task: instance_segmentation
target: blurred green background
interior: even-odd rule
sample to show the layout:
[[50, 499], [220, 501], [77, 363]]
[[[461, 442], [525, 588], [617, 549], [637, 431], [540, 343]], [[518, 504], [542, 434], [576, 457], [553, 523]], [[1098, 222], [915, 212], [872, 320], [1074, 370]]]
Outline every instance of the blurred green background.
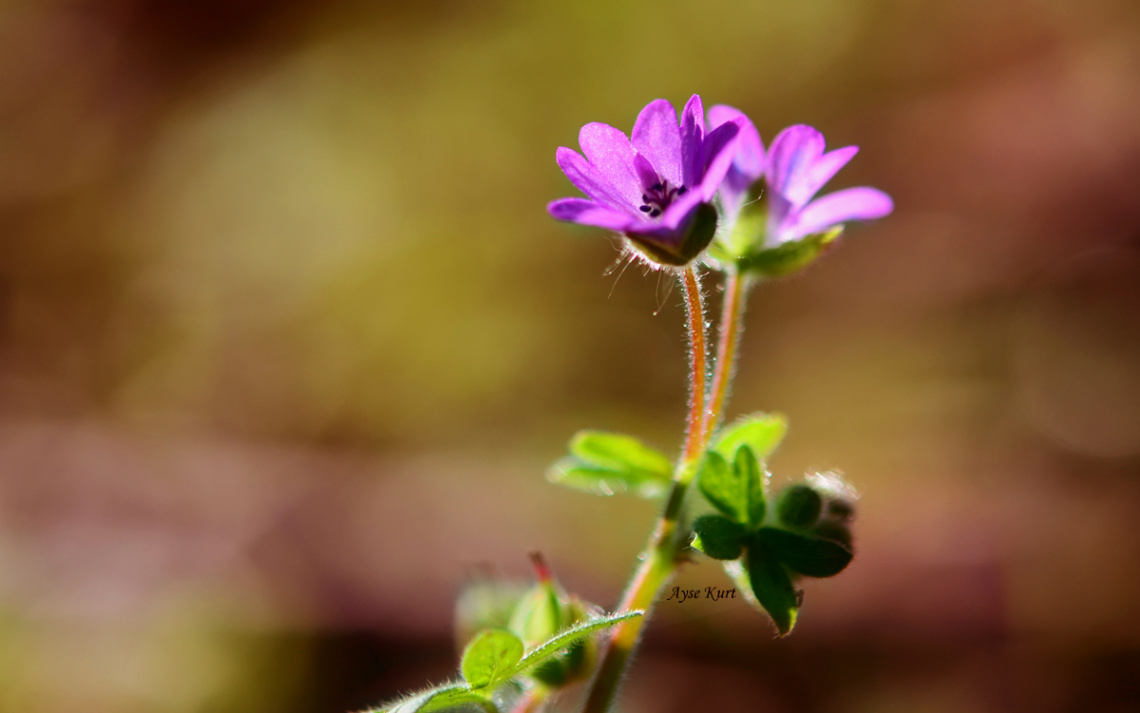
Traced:
[[[752, 116], [766, 141], [787, 123], [813, 123], [836, 145], [863, 148], [832, 186], [876, 185], [896, 197], [896, 214], [871, 226], [854, 226], [822, 264], [754, 295], [731, 414], [776, 409], [789, 415], [791, 434], [772, 465], [779, 483], [816, 468], [841, 468], [863, 494], [855, 564], [838, 579], [809, 582], [799, 628], [786, 642], [741, 602], [662, 604], [625, 688], [625, 712], [709, 710], [872, 713], [1133, 711], [1140, 696], [1140, 15], [1133, 0], [871, 0], [590, 2], [289, 0], [3, 0], [0, 4], [0, 710], [25, 713], [350, 711], [452, 674], [451, 607], [461, 583], [480, 570], [526, 578], [526, 551], [542, 550], [568, 588], [612, 607], [654, 517], [654, 504], [557, 490], [541, 477], [578, 427], [632, 431], [668, 451], [678, 447], [684, 412], [684, 358], [679, 293], [657, 274], [605, 274], [618, 255], [603, 233], [554, 223], [544, 203], [575, 192], [554, 164], [554, 150], [595, 119], [629, 130], [640, 107], [655, 97], [737, 105]], [[681, 583], [721, 586], [722, 574], [708, 563], [688, 567]]]

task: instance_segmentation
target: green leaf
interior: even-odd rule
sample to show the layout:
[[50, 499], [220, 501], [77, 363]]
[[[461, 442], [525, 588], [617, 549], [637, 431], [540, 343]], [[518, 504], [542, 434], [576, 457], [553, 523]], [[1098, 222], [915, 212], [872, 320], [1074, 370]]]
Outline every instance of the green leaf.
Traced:
[[572, 438], [569, 447], [572, 456], [557, 461], [546, 473], [549, 481], [594, 494], [611, 495], [617, 493], [630, 492], [643, 497], [657, 497], [668, 491], [672, 474], [672, 464], [665, 455], [630, 436], [600, 431], [581, 431]]
[[747, 503], [747, 523], [751, 530], [759, 527], [764, 519], [766, 508], [764, 489], [765, 477], [751, 448], [747, 445], [741, 445], [736, 452], [733, 465], [733, 469], [736, 476], [745, 492]]
[[538, 664], [599, 630], [611, 627], [621, 622], [645, 614], [640, 610], [633, 610], [622, 613], [604, 616], [581, 622], [565, 630], [530, 652], [517, 663], [511, 675], [516, 675]]
[[781, 637], [790, 633], [796, 622], [799, 604], [799, 597], [785, 569], [761, 541], [755, 541], [747, 548], [746, 567], [750, 587], [756, 599], [773, 620]]
[[571, 454], [589, 464], [617, 471], [636, 472], [651, 476], [671, 478], [672, 462], [662, 453], [642, 443], [639, 439], [626, 435], [607, 432], [585, 430], [579, 432], [571, 439], [569, 447]]
[[770, 552], [791, 570], [807, 576], [821, 578], [835, 576], [850, 563], [853, 553], [835, 541], [811, 537], [774, 528], [762, 528], [755, 536], [755, 540], [762, 542], [765, 549]]
[[697, 535], [692, 544], [696, 548], [712, 558], [720, 560], [734, 560], [741, 556], [743, 549], [743, 542], [747, 532], [743, 526], [719, 515], [704, 515], [696, 519], [692, 526]]
[[429, 713], [455, 707], [470, 705], [478, 706], [488, 713], [498, 713], [498, 708], [487, 696], [470, 690], [466, 685], [451, 683], [431, 689], [382, 707], [369, 709], [366, 713]]
[[486, 629], [475, 637], [463, 652], [460, 669], [464, 678], [473, 689], [493, 687], [511, 677], [516, 666], [523, 657], [525, 646], [522, 640], [513, 633], [504, 629]]
[[766, 507], [764, 497], [764, 479], [757, 461], [748, 445], [742, 445], [737, 451], [731, 468], [720, 453], [714, 450], [707, 452], [698, 475], [698, 486], [710, 503], [731, 520], [746, 525], [751, 529], [759, 526], [763, 519]]
[[574, 457], [567, 457], [556, 462], [546, 472], [546, 479], [553, 483], [591, 494], [608, 496], [627, 492], [643, 498], [657, 498], [668, 492], [671, 482], [669, 478], [647, 477], [641, 474], [615, 471], [586, 464]]
[[735, 474], [723, 456], [718, 451], [708, 451], [698, 472], [698, 486], [704, 496], [716, 509], [735, 522], [747, 522], [747, 514], [745, 497], [740, 488]]
[[795, 529], [805, 529], [810, 527], [818, 521], [823, 508], [823, 501], [819, 494], [807, 484], [798, 483], [787, 487], [778, 496], [776, 506], [777, 518], [782, 525]]
[[715, 442], [714, 449], [727, 459], [732, 458], [741, 445], [748, 445], [758, 460], [763, 461], [779, 446], [787, 431], [787, 422], [784, 416], [780, 414], [755, 413], [737, 420], [737, 421], [721, 429]]
[[472, 690], [462, 685], [457, 685], [438, 692], [417, 709], [417, 713], [430, 713], [450, 708], [468, 705], [475, 705], [490, 713], [498, 713], [498, 708], [486, 695]]

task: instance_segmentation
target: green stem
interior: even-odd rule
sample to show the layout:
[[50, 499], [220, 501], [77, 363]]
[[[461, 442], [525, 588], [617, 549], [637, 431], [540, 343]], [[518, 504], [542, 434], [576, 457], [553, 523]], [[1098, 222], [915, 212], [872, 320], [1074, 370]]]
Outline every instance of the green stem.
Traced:
[[681, 543], [676, 541], [676, 533], [686, 490], [694, 475], [696, 465], [706, 445], [706, 421], [717, 417], [705, 411], [707, 364], [705, 318], [699, 283], [693, 267], [683, 270], [682, 279], [686, 301], [691, 373], [689, 403], [684, 449], [667, 502], [641, 558], [641, 563], [628, 586], [616, 611], [643, 609], [647, 615], [628, 620], [616, 626], [602, 648], [596, 675], [592, 682], [583, 713], [606, 713], [613, 700], [632, 651], [639, 639], [643, 627], [660, 592], [676, 570]]

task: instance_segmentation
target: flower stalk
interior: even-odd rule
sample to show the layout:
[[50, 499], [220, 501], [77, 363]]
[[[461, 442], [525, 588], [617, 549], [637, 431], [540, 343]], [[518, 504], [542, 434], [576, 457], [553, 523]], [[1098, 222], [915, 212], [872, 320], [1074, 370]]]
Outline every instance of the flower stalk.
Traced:
[[719, 415], [708, 410], [707, 377], [707, 339], [703, 300], [695, 269], [691, 266], [684, 269], [681, 275], [685, 296], [690, 353], [690, 395], [684, 447], [664, 509], [656, 525], [639, 565], [618, 606], [617, 611], [636, 609], [646, 611], [646, 616], [628, 620], [614, 629], [603, 647], [598, 666], [583, 713], [604, 713], [609, 709], [632, 652], [640, 637], [643, 626], [660, 592], [675, 573], [680, 560], [681, 543], [677, 539], [677, 528], [686, 491], [691, 482], [710, 435], [706, 425], [711, 420], [719, 420]]
[[734, 270], [726, 274], [725, 288], [719, 325], [718, 342], [714, 373], [704, 427], [704, 439], [707, 444], [723, 417], [724, 409], [736, 371], [736, 363], [743, 326], [743, 316], [744, 308], [752, 282], [746, 275]]

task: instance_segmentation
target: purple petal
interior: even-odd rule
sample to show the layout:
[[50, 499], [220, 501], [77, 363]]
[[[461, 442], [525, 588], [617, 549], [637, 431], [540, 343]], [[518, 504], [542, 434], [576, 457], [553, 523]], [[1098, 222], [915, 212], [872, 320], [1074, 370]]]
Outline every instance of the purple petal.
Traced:
[[636, 155], [627, 136], [620, 130], [606, 124], [594, 122], [583, 126], [579, 135], [579, 142], [583, 152], [588, 161], [605, 180], [617, 190], [627, 204], [635, 206], [641, 203], [642, 184], [634, 170], [634, 159]]
[[623, 232], [639, 221], [626, 214], [598, 204], [589, 200], [578, 198], [564, 198], [550, 203], [547, 207], [549, 213], [556, 219]]
[[796, 206], [803, 206], [844, 166], [851, 160], [858, 151], [858, 146], [849, 146], [826, 153], [808, 167], [802, 180], [795, 187], [789, 187], [788, 200]]
[[879, 218], [889, 214], [893, 209], [893, 201], [887, 194], [874, 188], [859, 187], [842, 190], [822, 197], [805, 206], [781, 232], [781, 241], [794, 240], [813, 233], [821, 232], [836, 225], [852, 220], [865, 220]]
[[641, 112], [635, 123], [631, 136], [633, 148], [640, 154], [646, 157], [659, 176], [674, 186], [682, 186], [681, 153], [681, 138], [676, 112], [671, 103], [663, 99], [651, 101]]
[[752, 184], [763, 175], [765, 163], [765, 150], [760, 135], [751, 120], [736, 108], [724, 105], [715, 105], [708, 111], [710, 127], [715, 128], [739, 118], [738, 125], [740, 129], [733, 164], [729, 172], [729, 177]]
[[703, 201], [711, 201], [713, 196], [721, 186], [734, 159], [736, 142], [740, 129], [738, 121], [732, 121], [718, 127], [709, 134], [704, 143], [703, 150], [704, 175], [698, 191]]
[[804, 125], [794, 125], [783, 130], [774, 139], [769, 152], [767, 170], [768, 183], [772, 190], [784, 196], [796, 207], [804, 205], [792, 199], [793, 195], [798, 197], [804, 193], [804, 183], [810, 180], [809, 171], [812, 165], [822, 156], [825, 144], [823, 135], [812, 127]]
[[556, 151], [556, 161], [572, 184], [592, 199], [606, 206], [632, 214], [637, 211], [637, 206], [629, 203], [620, 191], [616, 188], [594, 167], [584, 158], [572, 149], [561, 147]]
[[681, 224], [685, 222], [694, 209], [701, 203], [708, 201], [700, 195], [700, 190], [692, 190], [674, 200], [665, 210], [661, 216], [659, 223], [675, 231]]
[[701, 181], [704, 171], [704, 165], [702, 148], [704, 140], [704, 111], [702, 102], [699, 95], [694, 94], [687, 103], [682, 112], [680, 128], [680, 143], [682, 167], [682, 185], [689, 188], [697, 186]]

